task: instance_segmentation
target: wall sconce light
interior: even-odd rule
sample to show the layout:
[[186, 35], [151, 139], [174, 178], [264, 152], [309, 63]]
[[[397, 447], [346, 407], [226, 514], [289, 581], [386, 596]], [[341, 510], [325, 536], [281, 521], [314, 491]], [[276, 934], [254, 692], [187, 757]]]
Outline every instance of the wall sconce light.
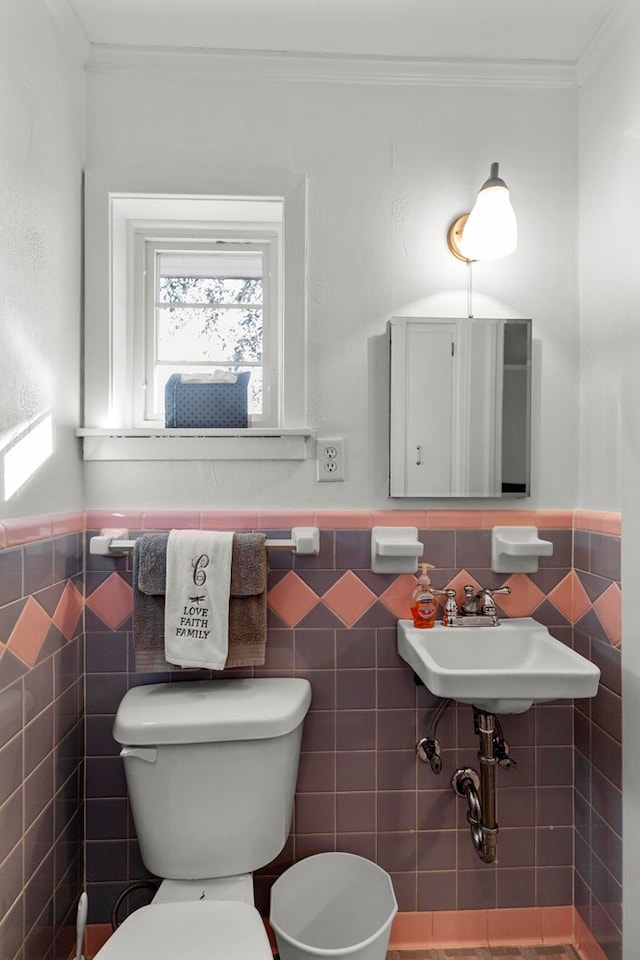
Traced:
[[476, 261], [498, 259], [511, 254], [517, 246], [517, 224], [514, 212], [509, 199], [509, 191], [506, 184], [498, 175], [499, 163], [492, 163], [489, 177], [481, 188], [472, 211], [458, 218], [451, 226], [448, 233], [448, 246], [451, 253], [461, 261], [469, 263]]

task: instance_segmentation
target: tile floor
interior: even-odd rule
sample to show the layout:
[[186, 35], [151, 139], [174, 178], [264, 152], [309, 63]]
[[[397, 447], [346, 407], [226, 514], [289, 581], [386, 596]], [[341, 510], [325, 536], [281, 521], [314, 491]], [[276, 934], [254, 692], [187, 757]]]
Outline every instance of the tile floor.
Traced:
[[387, 960], [579, 960], [579, 956], [571, 945], [543, 946], [503, 946], [448, 948], [411, 951], [390, 951], [387, 955]]

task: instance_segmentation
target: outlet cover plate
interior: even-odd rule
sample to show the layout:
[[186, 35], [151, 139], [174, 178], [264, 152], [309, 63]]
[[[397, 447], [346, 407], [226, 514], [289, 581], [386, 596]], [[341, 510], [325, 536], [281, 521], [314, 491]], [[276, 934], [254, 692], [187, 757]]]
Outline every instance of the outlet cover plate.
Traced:
[[322, 482], [335, 482], [344, 481], [344, 438], [318, 438], [316, 444], [317, 481]]

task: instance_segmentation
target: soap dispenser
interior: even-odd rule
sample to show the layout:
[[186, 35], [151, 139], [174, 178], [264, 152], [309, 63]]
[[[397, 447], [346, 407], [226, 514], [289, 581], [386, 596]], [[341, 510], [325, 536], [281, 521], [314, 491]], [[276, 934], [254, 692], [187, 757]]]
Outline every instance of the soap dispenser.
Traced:
[[428, 574], [428, 569], [433, 569], [434, 565], [423, 563], [419, 565], [422, 571], [411, 597], [411, 611], [415, 627], [421, 628], [433, 628], [436, 619], [437, 604]]

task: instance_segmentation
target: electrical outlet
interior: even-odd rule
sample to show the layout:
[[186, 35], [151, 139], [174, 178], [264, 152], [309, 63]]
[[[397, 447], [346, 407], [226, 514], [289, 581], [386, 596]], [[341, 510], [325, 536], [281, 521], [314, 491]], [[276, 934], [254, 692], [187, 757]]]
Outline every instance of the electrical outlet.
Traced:
[[335, 482], [344, 480], [344, 440], [340, 437], [330, 439], [317, 439], [316, 444], [317, 478], [319, 482]]

